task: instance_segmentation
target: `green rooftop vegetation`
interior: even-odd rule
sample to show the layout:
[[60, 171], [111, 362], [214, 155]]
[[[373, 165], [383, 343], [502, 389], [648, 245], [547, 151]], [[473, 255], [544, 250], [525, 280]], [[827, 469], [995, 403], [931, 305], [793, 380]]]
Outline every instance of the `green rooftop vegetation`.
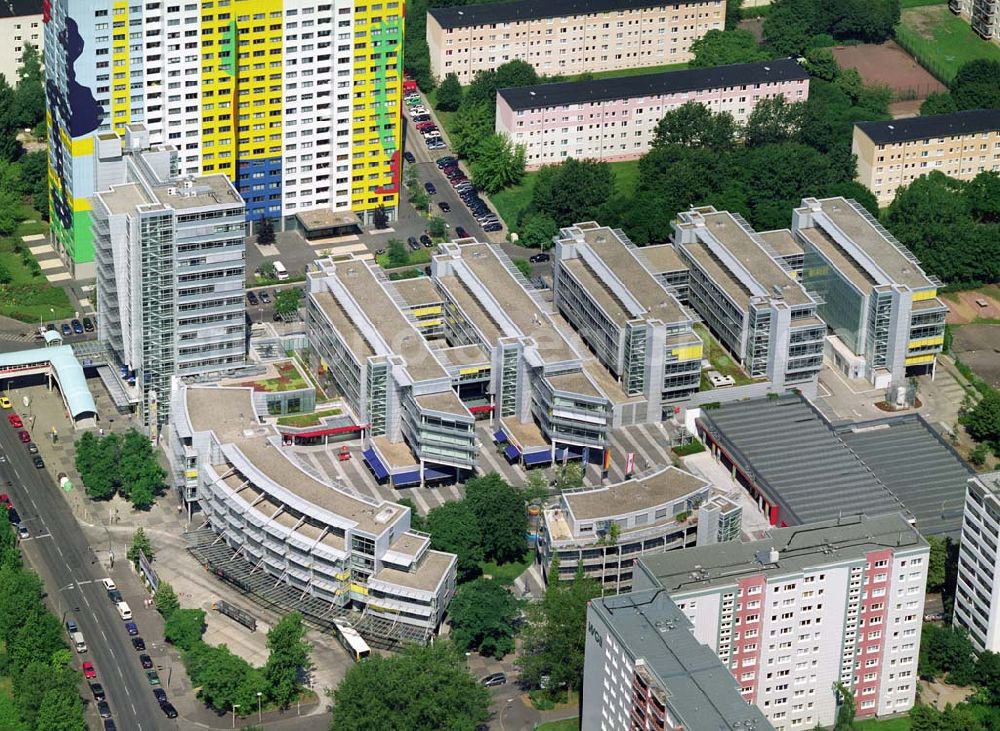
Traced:
[[279, 373], [278, 377], [247, 382], [240, 385], [252, 387], [255, 391], [272, 392], [283, 392], [307, 388], [308, 384], [299, 371], [292, 363], [277, 364], [276, 369]]
[[324, 418], [342, 415], [342, 410], [338, 408], [332, 408], [309, 413], [280, 417], [277, 421], [277, 425], [300, 428], [312, 426], [318, 426]]

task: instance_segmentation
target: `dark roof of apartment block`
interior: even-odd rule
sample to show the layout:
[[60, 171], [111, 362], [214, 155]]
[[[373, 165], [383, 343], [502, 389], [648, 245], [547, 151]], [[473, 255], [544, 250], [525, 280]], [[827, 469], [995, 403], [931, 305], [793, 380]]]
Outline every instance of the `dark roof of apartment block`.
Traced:
[[1000, 109], [975, 109], [947, 114], [881, 121], [863, 122], [855, 125], [876, 144], [888, 144], [922, 139], [974, 134], [982, 132], [1000, 130]]
[[41, 0], [0, 0], [0, 18], [8, 18], [19, 17], [42, 14], [42, 5]]
[[[521, 22], [529, 20], [593, 14], [659, 7], [668, 4], [657, 0], [550, 0], [543, 3], [536, 0], [517, 0], [512, 2], [501, 2], [485, 4], [430, 8], [427, 13], [436, 19], [441, 28], [453, 28], [488, 25], [499, 23]], [[683, 4], [695, 3], [702, 0], [678, 0]], [[670, 5], [677, 4], [677, 0], [671, 0]]]
[[775, 59], [769, 61], [704, 68], [688, 69], [624, 77], [613, 77], [590, 80], [563, 82], [502, 89], [497, 92], [513, 110], [519, 110], [582, 103], [593, 103], [625, 98], [655, 96], [690, 91], [809, 79], [807, 73], [794, 59]]

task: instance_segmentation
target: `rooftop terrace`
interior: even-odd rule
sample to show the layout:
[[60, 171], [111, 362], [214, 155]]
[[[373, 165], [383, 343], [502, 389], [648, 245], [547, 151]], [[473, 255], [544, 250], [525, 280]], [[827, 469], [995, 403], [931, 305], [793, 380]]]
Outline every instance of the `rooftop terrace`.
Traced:
[[662, 505], [710, 487], [712, 483], [674, 466], [669, 466], [650, 475], [639, 477], [609, 486], [564, 493], [563, 500], [576, 520], [611, 518]]

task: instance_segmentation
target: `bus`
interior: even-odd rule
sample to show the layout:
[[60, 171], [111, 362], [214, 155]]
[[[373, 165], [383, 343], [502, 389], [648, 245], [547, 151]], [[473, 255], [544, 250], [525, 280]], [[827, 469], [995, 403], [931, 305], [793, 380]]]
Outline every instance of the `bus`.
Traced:
[[273, 264], [276, 274], [277, 279], [282, 281], [289, 279], [289, 274], [287, 270], [281, 261], [275, 261]]
[[341, 643], [350, 654], [355, 662], [359, 662], [369, 657], [371, 652], [369, 646], [357, 631], [349, 623], [340, 621], [334, 621], [338, 631], [338, 637]]

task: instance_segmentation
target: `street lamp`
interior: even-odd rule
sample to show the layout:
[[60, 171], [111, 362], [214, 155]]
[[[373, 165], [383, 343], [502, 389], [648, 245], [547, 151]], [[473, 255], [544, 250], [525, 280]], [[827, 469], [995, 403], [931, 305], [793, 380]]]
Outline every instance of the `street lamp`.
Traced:
[[233, 717], [232, 724], [232, 728], [235, 729], [236, 711], [240, 706], [239, 704], [233, 704], [232, 709]]
[[260, 724], [262, 721], [262, 713], [261, 708], [262, 696], [262, 692], [259, 691], [256, 693], [258, 701], [258, 720]]

